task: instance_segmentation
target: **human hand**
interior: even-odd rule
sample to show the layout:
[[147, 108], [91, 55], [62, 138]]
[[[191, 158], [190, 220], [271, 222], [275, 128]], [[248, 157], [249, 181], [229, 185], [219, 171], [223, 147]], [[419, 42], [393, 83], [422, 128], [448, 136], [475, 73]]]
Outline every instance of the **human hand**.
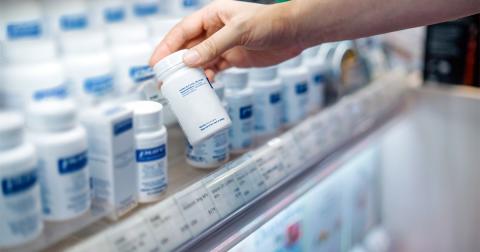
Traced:
[[297, 29], [293, 15], [295, 11], [293, 5], [289, 3], [266, 5], [227, 0], [217, 0], [182, 20], [169, 32], [156, 48], [150, 60], [152, 66], [161, 59], [176, 51], [186, 48], [191, 48], [184, 56], [184, 63], [192, 67], [203, 67], [208, 77], [212, 78], [217, 72], [233, 66], [238, 67], [256, 67], [272, 65], [283, 61], [299, 54], [304, 48], [298, 40], [296, 35]]

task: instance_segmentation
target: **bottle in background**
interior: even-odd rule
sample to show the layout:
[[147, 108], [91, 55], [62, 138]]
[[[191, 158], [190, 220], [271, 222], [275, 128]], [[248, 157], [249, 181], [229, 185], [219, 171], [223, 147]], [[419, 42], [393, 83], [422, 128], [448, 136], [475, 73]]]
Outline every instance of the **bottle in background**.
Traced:
[[326, 82], [328, 71], [328, 67], [324, 60], [318, 57], [318, 51], [319, 47], [317, 46], [306, 49], [302, 54], [303, 59], [303, 63], [305, 67], [308, 71], [309, 78], [308, 82], [309, 86], [309, 112], [312, 113], [318, 112], [324, 106], [325, 96], [325, 90]]
[[34, 146], [24, 141], [23, 136], [23, 129], [24, 125], [22, 117], [19, 114], [11, 112], [0, 112], [0, 182], [1, 186], [0, 191], [0, 248], [4, 248], [11, 247], [26, 243], [35, 239], [41, 234], [43, 227], [40, 197], [40, 187], [38, 181], [38, 173], [37, 169], [38, 161]]
[[87, 4], [85, 0], [70, 0], [66, 1], [62, 0], [42, 0], [43, 8], [48, 26], [48, 31], [50, 35], [55, 36], [62, 32], [66, 32], [73, 31], [82, 30], [86, 29], [90, 27], [90, 22], [88, 12]]
[[1, 2], [0, 15], [0, 41], [13, 40], [28, 38], [38, 38], [44, 35], [45, 26], [41, 6], [37, 1], [33, 0], [17, 1], [19, 0], [4, 0]]
[[127, 21], [127, 5], [125, 1], [119, 0], [89, 0], [90, 19], [93, 27], [101, 27], [107, 25]]

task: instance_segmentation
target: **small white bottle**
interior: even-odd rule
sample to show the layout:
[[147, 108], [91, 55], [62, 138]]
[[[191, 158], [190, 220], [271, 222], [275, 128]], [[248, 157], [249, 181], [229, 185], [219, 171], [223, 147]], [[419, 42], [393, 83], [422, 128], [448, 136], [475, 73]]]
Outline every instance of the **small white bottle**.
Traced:
[[254, 68], [250, 70], [249, 77], [249, 86], [254, 90], [254, 103], [255, 133], [257, 140], [261, 142], [270, 138], [278, 133], [282, 125], [283, 109], [283, 86], [280, 79], [277, 76], [277, 67], [267, 67], [263, 68]]
[[89, 171], [87, 165], [87, 138], [85, 129], [76, 122], [76, 117], [75, 108], [73, 102], [69, 100], [48, 100], [31, 105], [28, 110], [28, 127], [30, 131], [29, 137], [37, 149], [39, 160], [39, 175], [40, 181], [43, 212], [44, 219], [50, 221], [65, 221], [80, 216], [89, 210], [90, 202]]
[[247, 86], [248, 82], [248, 71], [244, 69], [235, 69], [229, 69], [221, 73], [220, 80], [225, 85], [225, 91], [224, 100], [227, 105], [227, 110], [232, 121], [232, 125], [229, 131], [230, 151], [233, 153], [243, 153], [253, 146], [254, 126], [255, 120], [253, 114], [254, 107], [253, 90]]
[[231, 121], [221, 102], [210, 83], [206, 77], [202, 69], [187, 67], [183, 61], [183, 56], [186, 50], [182, 50], [172, 54], [161, 60], [153, 67], [158, 80], [162, 81], [161, 90], [162, 94], [166, 98], [178, 120], [180, 125], [185, 133], [190, 144], [194, 146], [207, 139], [219, 132], [226, 129], [231, 126]]
[[325, 88], [328, 72], [328, 67], [325, 63], [324, 59], [317, 57], [319, 46], [306, 49], [302, 54], [304, 66], [307, 68], [309, 77], [308, 83], [309, 85], [309, 112], [312, 113], [318, 112], [324, 105]]
[[61, 44], [64, 56], [63, 60], [69, 79], [69, 89], [79, 105], [84, 106], [89, 106], [112, 97], [114, 90], [114, 72], [112, 58], [106, 48], [106, 37], [104, 33], [98, 30], [91, 30], [87, 31], [81, 31], [66, 33], [61, 36]]
[[98, 27], [107, 25], [126, 21], [127, 17], [127, 6], [125, 2], [121, 0], [89, 0], [89, 8], [91, 12], [90, 20], [92, 20], [92, 27]]
[[146, 203], [158, 200], [166, 188], [168, 183], [167, 167], [167, 131], [162, 122], [162, 105], [158, 103], [150, 101], [137, 101], [128, 103], [125, 105], [133, 111], [135, 136], [135, 153], [137, 169], [137, 194], [139, 203]]
[[67, 1], [63, 0], [43, 0], [43, 4], [44, 10], [46, 17], [48, 23], [49, 33], [54, 36], [62, 32], [74, 31], [79, 30], [83, 30], [89, 28], [89, 18], [87, 4], [85, 0], [71, 0]]
[[281, 80], [283, 85], [284, 109], [284, 114], [283, 121], [287, 127], [291, 126], [307, 117], [309, 109], [309, 101], [308, 78], [308, 71], [301, 63], [301, 57], [297, 56], [280, 64], [279, 69], [279, 77]]
[[131, 16], [135, 18], [141, 18], [139, 19], [153, 17], [160, 14], [161, 11], [160, 4], [163, 1], [153, 0], [129, 0], [130, 2], [130, 6]]
[[[193, 146], [186, 141], [186, 159], [187, 163], [197, 168], [215, 168], [220, 166], [228, 161], [230, 157], [229, 138], [229, 129], [225, 129], [217, 133], [211, 137], [197, 145]], [[214, 86], [215, 88], [215, 92], [219, 99], [222, 100], [224, 96], [224, 85], [219, 83]], [[223, 106], [226, 107], [227, 106], [226, 102], [223, 102]]]
[[0, 217], [0, 248], [11, 247], [26, 243], [35, 239], [41, 234], [43, 227], [41, 211], [40, 193], [40, 189], [37, 176], [37, 164], [38, 162], [34, 147], [30, 144], [23, 141], [23, 120], [20, 115], [12, 112], [0, 112]]
[[153, 49], [148, 40], [149, 33], [148, 28], [145, 24], [138, 22], [124, 22], [126, 23], [113, 24], [108, 27], [107, 31], [111, 44], [111, 51], [114, 62], [115, 70], [115, 78], [117, 86], [117, 91], [121, 94], [131, 96], [131, 99], [136, 100], [140, 99], [141, 95], [139, 89], [143, 83], [154, 80], [154, 74], [151, 68], [148, 64]]
[[61, 99], [67, 96], [67, 91], [66, 78], [63, 67], [57, 57], [57, 49], [53, 40], [47, 39], [37, 39], [33, 40], [26, 40], [6, 42], [4, 46], [5, 65], [0, 68], [0, 83], [3, 83], [4, 103], [7, 108], [12, 109], [24, 109], [25, 104], [51, 98], [57, 98]]
[[42, 9], [40, 5], [37, 1], [33, 0], [17, 1], [19, 0], [4, 0], [1, 2], [0, 15], [0, 41], [21, 39], [26, 38], [40, 38], [44, 33], [44, 26], [42, 14]]

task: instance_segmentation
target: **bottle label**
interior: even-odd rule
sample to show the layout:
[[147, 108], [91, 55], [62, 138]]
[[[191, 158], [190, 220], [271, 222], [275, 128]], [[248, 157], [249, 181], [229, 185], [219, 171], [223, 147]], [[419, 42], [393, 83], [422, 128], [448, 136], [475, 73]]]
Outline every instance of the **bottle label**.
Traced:
[[200, 2], [197, 0], [183, 0], [182, 3], [183, 7], [188, 8], [196, 7], [199, 6]]
[[73, 15], [69, 15], [61, 16], [60, 19], [60, 26], [61, 30], [66, 31], [76, 30], [85, 29], [88, 25], [88, 20], [86, 15], [84, 14], [75, 14]]
[[7, 24], [7, 38], [10, 39], [31, 38], [40, 37], [42, 34], [42, 29], [41, 22], [37, 20], [32, 20], [34, 21], [30, 21], [18, 23], [11, 23]]
[[147, 162], [164, 158], [166, 155], [166, 148], [165, 144], [159, 146], [154, 148], [142, 149], [136, 150], [136, 161], [139, 162]]
[[228, 112], [230, 117], [232, 121], [232, 125], [229, 130], [230, 149], [234, 150], [233, 151], [246, 149], [250, 147], [253, 143], [253, 136], [254, 124], [252, 98], [248, 98], [242, 101], [233, 99], [231, 100], [227, 99], [228, 108]]
[[324, 75], [319, 73], [315, 75], [314, 76], [314, 83], [318, 85], [324, 84], [326, 81], [326, 79]]
[[87, 163], [87, 153], [86, 151], [79, 154], [72, 156], [64, 158], [59, 159], [58, 162], [58, 170], [61, 175], [67, 174], [79, 171], [86, 167]]
[[115, 8], [108, 8], [104, 10], [104, 19], [106, 23], [113, 23], [120, 22], [125, 20], [125, 9], [122, 7], [119, 7]]
[[190, 161], [201, 164], [209, 166], [210, 165], [216, 165], [221, 163], [225, 161], [229, 158], [229, 147], [228, 130], [223, 130], [212, 137], [199, 144], [195, 146], [190, 145], [187, 141], [187, 151], [186, 156]]
[[152, 79], [154, 76], [154, 72], [152, 68], [150, 66], [146, 65], [144, 66], [134, 66], [129, 69], [129, 75], [135, 83], [139, 83], [144, 81]]
[[85, 79], [84, 84], [84, 89], [86, 93], [92, 94], [97, 96], [101, 96], [113, 91], [113, 76], [111, 75], [104, 75], [100, 76], [97, 76]]
[[251, 118], [253, 114], [253, 107], [252, 105], [248, 105], [240, 108], [239, 116], [240, 114], [240, 119], [243, 120]]
[[134, 15], [138, 17], [142, 17], [154, 15], [158, 13], [159, 11], [159, 6], [156, 4], [158, 3], [145, 3], [141, 4], [137, 4], [133, 6]]
[[68, 95], [66, 85], [63, 84], [58, 86], [44, 89], [38, 90], [33, 93], [33, 100], [36, 101], [40, 101], [49, 98], [66, 98]]
[[296, 94], [300, 95], [305, 93], [308, 92], [308, 86], [307, 82], [300, 82], [302, 83], [297, 83], [295, 86], [295, 90]]
[[282, 94], [280, 91], [272, 93], [268, 91], [256, 91], [254, 96], [255, 100], [254, 112], [255, 124], [255, 129], [256, 133], [261, 134], [268, 134], [275, 133], [280, 127], [282, 122], [283, 110], [283, 99]]
[[115, 124], [113, 128], [114, 136], [120, 135], [121, 134], [132, 129], [133, 125], [133, 121], [132, 118], [128, 118]]
[[11, 196], [25, 191], [28, 190], [34, 186], [37, 182], [37, 173], [35, 169], [30, 171], [22, 173], [16, 176], [8, 177], [2, 179], [2, 191], [3, 195], [7, 196]]
[[270, 103], [273, 104], [279, 103], [281, 100], [281, 93], [279, 92], [277, 93], [272, 93], [270, 96]]

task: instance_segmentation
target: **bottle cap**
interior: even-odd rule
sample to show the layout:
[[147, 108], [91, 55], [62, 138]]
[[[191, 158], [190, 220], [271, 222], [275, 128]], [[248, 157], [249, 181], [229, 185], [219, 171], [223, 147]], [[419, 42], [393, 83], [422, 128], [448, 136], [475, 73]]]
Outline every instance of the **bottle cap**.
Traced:
[[112, 24], [108, 26], [107, 31], [108, 37], [113, 44], [127, 44], [139, 42], [146, 41], [148, 40], [149, 34], [148, 28], [145, 24], [138, 22], [127, 22], [123, 23]]
[[269, 66], [271, 67], [253, 68], [249, 71], [249, 78], [252, 80], [261, 81], [272, 80], [276, 78], [277, 74], [277, 67], [275, 66]]
[[183, 58], [184, 55], [187, 51], [187, 49], [183, 49], [173, 53], [166, 57], [161, 60], [154, 65], [154, 71], [156, 75], [159, 80], [163, 80], [165, 76], [164, 75], [171, 70], [180, 66], [184, 65]]
[[302, 60], [300, 55], [297, 56], [292, 58], [281, 63], [279, 66], [282, 69], [289, 69], [297, 67], [301, 65], [302, 61]]
[[61, 47], [64, 53], [75, 53], [96, 52], [104, 50], [106, 46], [106, 37], [104, 33], [99, 30], [82, 30], [78, 31], [74, 31], [62, 34], [60, 38], [61, 43]]
[[302, 57], [304, 57], [304, 59], [310, 59], [315, 57], [316, 56], [317, 56], [319, 50], [319, 46], [315, 46], [308, 48], [302, 52]]
[[5, 42], [3, 50], [4, 52], [5, 61], [8, 63], [33, 63], [45, 61], [54, 60], [57, 56], [57, 50], [56, 45], [54, 41], [50, 39], [26, 39], [19, 41], [9, 41]]
[[242, 89], [246, 87], [248, 82], [248, 71], [244, 69], [236, 68], [232, 68], [222, 72], [219, 77], [220, 77], [220, 81], [225, 85], [225, 88], [230, 89]]
[[14, 147], [18, 145], [22, 142], [23, 132], [24, 121], [22, 117], [19, 113], [13, 112], [0, 112], [0, 149], [6, 149]]
[[75, 127], [76, 119], [76, 111], [74, 103], [68, 99], [52, 99], [43, 101], [31, 103], [27, 111], [28, 116], [27, 121], [28, 126], [31, 130], [38, 131], [51, 131], [49, 132], [67, 130]]
[[163, 106], [159, 103], [151, 101], [136, 101], [132, 102], [128, 102], [125, 106], [133, 111], [134, 123], [134, 127], [136, 131], [150, 130], [154, 130], [159, 128], [163, 126], [163, 118], [162, 116]]

